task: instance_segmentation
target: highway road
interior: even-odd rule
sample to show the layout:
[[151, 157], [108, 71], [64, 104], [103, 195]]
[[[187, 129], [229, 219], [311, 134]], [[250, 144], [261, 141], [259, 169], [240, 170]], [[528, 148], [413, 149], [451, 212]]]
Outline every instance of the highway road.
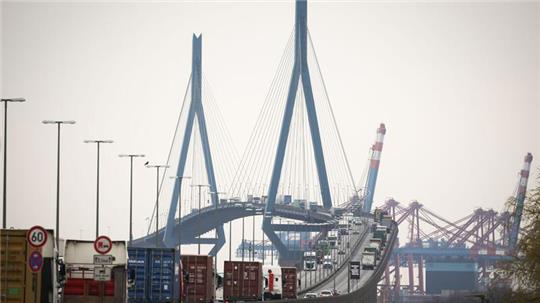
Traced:
[[[349, 236], [342, 236], [341, 247], [333, 250], [332, 255], [337, 264], [334, 266], [338, 267], [344, 262], [348, 262], [346, 258], [349, 252], [346, 247], [347, 237], [349, 237], [350, 248], [353, 249], [360, 239], [361, 243], [358, 248], [351, 253], [352, 257], [351, 258], [352, 261], [360, 261], [362, 252], [367, 245], [368, 245], [372, 235], [368, 230], [373, 220], [367, 220], [360, 226], [353, 226], [353, 230], [357, 230], [359, 234], [352, 234], [351, 231]], [[347, 293], [348, 287], [347, 277], [348, 271], [348, 263], [335, 274], [335, 279], [330, 279], [322, 284], [307, 292], [313, 292], [318, 294], [323, 290], [337, 289], [340, 294]], [[300, 292], [304, 293], [306, 288], [310, 288], [312, 285], [316, 285], [319, 281], [323, 280], [332, 274], [333, 270], [322, 269], [322, 265], [318, 265], [318, 271], [301, 271], [300, 273], [301, 285]], [[351, 291], [362, 285], [371, 275], [373, 271], [371, 270], [361, 270], [361, 280], [351, 280]], [[338, 255], [337, 252], [340, 249], [346, 251], [347, 255]], [[302, 295], [298, 297], [304, 297]]]

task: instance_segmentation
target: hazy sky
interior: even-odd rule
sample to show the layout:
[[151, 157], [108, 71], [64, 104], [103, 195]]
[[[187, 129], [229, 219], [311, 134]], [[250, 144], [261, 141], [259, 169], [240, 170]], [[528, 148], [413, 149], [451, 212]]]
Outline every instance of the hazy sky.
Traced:
[[[102, 147], [102, 231], [116, 238], [127, 238], [128, 212], [128, 161], [117, 157], [119, 153], [145, 153], [148, 159], [137, 162], [135, 173], [135, 236], [144, 234], [146, 217], [150, 216], [155, 194], [155, 172], [141, 166], [146, 161], [164, 163], [191, 68], [191, 34], [204, 33], [203, 50], [204, 70], [238, 148], [243, 151], [292, 28], [294, 13], [294, 2], [214, 2], [133, 3], [50, 3], [2, 2], [1, 97], [27, 97], [28, 103], [11, 105], [9, 109], [8, 226], [27, 228], [35, 224], [54, 227], [56, 138], [55, 127], [40, 124], [43, 119], [74, 119], [78, 124], [63, 128], [62, 169], [62, 234], [67, 237], [93, 238], [95, 199], [95, 146], [82, 143], [84, 139], [113, 139], [116, 143]], [[308, 23], [355, 179], [360, 177], [378, 124], [385, 121], [388, 129], [381, 164], [375, 206], [390, 197], [407, 204], [414, 199], [451, 220], [463, 217], [478, 207], [502, 209], [504, 202], [515, 190], [524, 155], [530, 151], [535, 157], [533, 179], [540, 164], [540, 5], [536, 3], [377, 3], [328, 1], [310, 3]]]

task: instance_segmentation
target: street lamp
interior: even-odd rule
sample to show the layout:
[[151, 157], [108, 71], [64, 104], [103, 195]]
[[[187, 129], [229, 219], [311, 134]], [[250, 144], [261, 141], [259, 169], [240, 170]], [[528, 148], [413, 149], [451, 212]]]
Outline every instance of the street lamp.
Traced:
[[56, 120], [58, 121], [49, 120], [45, 120], [41, 122], [44, 124], [57, 124], [57, 186], [56, 209], [56, 246], [59, 250], [59, 241], [60, 235], [59, 231], [60, 203], [60, 144], [61, 124], [74, 124], [77, 122], [69, 120], [65, 121]]
[[129, 210], [130, 208], [129, 215], [129, 246], [131, 246], [133, 240], [132, 225], [132, 221], [133, 199], [133, 159], [137, 157], [145, 157], [145, 155], [143, 154], [121, 154], [118, 156], [122, 158], [129, 157], [130, 159], [130, 197]]
[[0, 102], [4, 102], [4, 153], [3, 162], [4, 166], [3, 173], [3, 221], [2, 226], [4, 230], [6, 228], [7, 220], [7, 118], [8, 102], [17, 102], [21, 103], [27, 101], [23, 98], [1, 98]]
[[[200, 220], [201, 201], [201, 187], [210, 187], [210, 185], [206, 184], [195, 184], [190, 186], [194, 187], [198, 187], [198, 220]], [[198, 237], [198, 255], [200, 255], [201, 250], [200, 235]]]
[[97, 176], [96, 197], [96, 239], [99, 235], [99, 197], [100, 173], [99, 175], [100, 167], [100, 145], [103, 143], [107, 144], [108, 143], [112, 143], [115, 141], [109, 140], [85, 140], [84, 143], [95, 143], [97, 147]]
[[159, 175], [160, 177], [159, 172], [160, 168], [167, 168], [170, 166], [166, 165], [144, 165], [148, 168], [156, 168], [156, 234], [155, 239], [156, 237], [156, 248], [159, 247]]
[[[181, 203], [181, 183], [183, 179], [189, 179], [192, 177], [188, 176], [172, 176], [169, 178], [174, 179], [175, 179], [175, 182], [178, 182], [178, 216], [179, 220], [178, 222], [180, 225], [181, 216], [182, 218]], [[179, 255], [181, 258], [181, 232], [179, 232]]]

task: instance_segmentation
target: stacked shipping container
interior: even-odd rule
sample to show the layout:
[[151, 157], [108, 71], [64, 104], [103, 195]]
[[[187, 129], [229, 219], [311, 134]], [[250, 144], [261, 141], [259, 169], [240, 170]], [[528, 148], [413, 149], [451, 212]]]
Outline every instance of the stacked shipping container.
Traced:
[[129, 257], [128, 264], [128, 270], [131, 282], [128, 292], [129, 302], [172, 302], [174, 298], [175, 249], [157, 248], [141, 248], [129, 247], [128, 252]]
[[213, 257], [201, 255], [183, 255], [181, 258], [183, 277], [180, 287], [184, 302], [213, 302], [215, 290], [214, 287], [214, 280], [213, 276], [214, 272], [213, 267]]
[[262, 279], [263, 275], [262, 270], [262, 264], [258, 262], [224, 261], [224, 276], [223, 297], [224, 301], [235, 301], [239, 300], [246, 301], [256, 301], [262, 299]]

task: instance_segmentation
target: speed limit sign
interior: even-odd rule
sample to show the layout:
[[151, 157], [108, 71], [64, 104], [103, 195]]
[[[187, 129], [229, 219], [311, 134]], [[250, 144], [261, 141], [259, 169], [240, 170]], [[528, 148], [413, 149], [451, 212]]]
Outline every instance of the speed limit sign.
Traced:
[[46, 231], [43, 227], [39, 226], [35, 226], [31, 228], [30, 228], [27, 234], [27, 242], [32, 246], [38, 248], [43, 246], [47, 242], [47, 238], [48, 236]]

